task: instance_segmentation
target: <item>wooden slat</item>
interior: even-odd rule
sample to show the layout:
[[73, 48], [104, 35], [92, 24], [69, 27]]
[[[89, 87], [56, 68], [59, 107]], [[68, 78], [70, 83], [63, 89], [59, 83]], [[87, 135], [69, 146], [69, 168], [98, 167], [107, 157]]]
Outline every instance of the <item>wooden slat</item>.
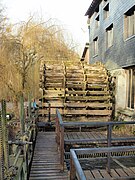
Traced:
[[85, 170], [84, 173], [86, 177], [87, 180], [94, 180], [95, 179], [92, 174], [90, 170]]
[[120, 177], [127, 177], [128, 175], [122, 170], [124, 169], [119, 169], [121, 168], [114, 170], [118, 173], [116, 174], [119, 174]]
[[[94, 65], [86, 66], [79, 62], [73, 62], [69, 60], [70, 61], [66, 62], [60, 61], [62, 62], [58, 65], [57, 61], [47, 62], [45, 62], [46, 67], [46, 71], [45, 78], [46, 76], [46, 81], [43, 86], [46, 90], [45, 98], [49, 101], [57, 101], [59, 100], [64, 102], [65, 103], [61, 106], [54, 105], [52, 108], [65, 108], [66, 110], [61, 112], [66, 116], [73, 116], [78, 114], [79, 116], [99, 116], [99, 112], [89, 110], [91, 109], [98, 110], [102, 109], [101, 110], [105, 109], [105, 110], [111, 109], [112, 106], [111, 103], [107, 103], [111, 100], [110, 92], [106, 90], [108, 89], [108, 83], [105, 81], [109, 79], [108, 78], [105, 67], [100, 64], [101, 63], [97, 63]], [[107, 116], [111, 114], [106, 111], [105, 116]], [[62, 92], [56, 93], [56, 92], [62, 88]], [[51, 93], [51, 89], [53, 89], [57, 91]], [[104, 116], [102, 111], [101, 112], [101, 116]], [[73, 107], [72, 111], [69, 110]], [[95, 113], [92, 115], [91, 112]], [[54, 111], [51, 112], [54, 113]]]
[[125, 171], [127, 175], [130, 176], [135, 176], [135, 172], [134, 172], [129, 168], [124, 168], [123, 171], [124, 169], [124, 173]]
[[103, 169], [104, 170], [99, 170], [104, 179], [108, 180], [111, 179], [113, 178], [111, 177], [110, 174], [109, 175], [107, 171]]
[[111, 169], [111, 173], [110, 173], [112, 177], [117, 178], [121, 177], [119, 175], [115, 170], [116, 169]]
[[93, 95], [109, 95], [109, 91], [66, 91], [66, 94], [72, 94], [76, 95], [74, 94], [83, 95], [88, 95], [86, 96]]
[[101, 116], [106, 116], [111, 115], [111, 110], [84, 110], [86, 109], [82, 110], [71, 110], [67, 109], [69, 110], [64, 110], [64, 114], [73, 115], [90, 115], [88, 116], [92, 115]]
[[30, 174], [30, 178], [28, 179], [32, 180], [37, 179], [35, 180], [46, 179], [54, 179], [52, 180], [61, 179], [69, 179], [67, 169], [66, 171], [66, 168], [64, 172], [61, 171], [60, 160], [60, 155], [58, 151], [57, 150], [57, 144], [55, 140], [55, 132], [38, 132], [38, 134], [35, 149], [34, 154], [31, 171]]
[[97, 179], [100, 178], [98, 179], [102, 178], [101, 179], [103, 178], [99, 171], [97, 170], [92, 170], [92, 173], [96, 180]]
[[67, 96], [66, 99], [70, 101], [106, 101], [110, 99], [112, 97], [108, 96]]

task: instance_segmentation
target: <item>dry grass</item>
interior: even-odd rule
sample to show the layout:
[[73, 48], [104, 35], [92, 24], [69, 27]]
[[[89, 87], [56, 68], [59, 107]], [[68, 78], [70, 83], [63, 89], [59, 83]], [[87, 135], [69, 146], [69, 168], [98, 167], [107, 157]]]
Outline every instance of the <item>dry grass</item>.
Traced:
[[113, 129], [113, 133], [117, 135], [123, 135], [121, 136], [131, 135], [129, 136], [134, 135], [135, 135], [135, 126], [133, 125], [122, 125], [118, 127], [114, 127]]

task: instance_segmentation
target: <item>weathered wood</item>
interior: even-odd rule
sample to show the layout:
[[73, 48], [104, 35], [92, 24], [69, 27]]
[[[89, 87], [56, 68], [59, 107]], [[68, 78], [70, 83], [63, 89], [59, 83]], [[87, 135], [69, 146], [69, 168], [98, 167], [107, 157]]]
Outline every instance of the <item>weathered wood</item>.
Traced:
[[31, 180], [38, 179], [36, 180], [43, 179], [69, 179], [67, 170], [66, 169], [64, 165], [64, 172], [61, 171], [60, 160], [60, 154], [57, 150], [57, 145], [55, 139], [55, 132], [38, 132], [38, 134], [35, 149], [34, 154], [31, 171], [29, 180], [30, 179]]
[[104, 108], [108, 109], [112, 107], [112, 104], [110, 103], [106, 103], [92, 102], [80, 102], [82, 103], [75, 102], [71, 102], [69, 103], [65, 103], [65, 107], [72, 108], [89, 108], [87, 107], [94, 108], [100, 108], [98, 109], [103, 108]]
[[66, 91], [66, 94], [72, 94], [76, 95], [74, 94], [79, 95], [88, 95], [86, 96], [93, 95], [109, 95], [110, 94], [109, 91]]
[[[112, 104], [108, 102], [112, 101], [111, 100], [111, 93], [109, 90], [109, 85], [108, 76], [105, 68], [101, 63], [97, 63], [93, 65], [85, 65], [78, 61], [74, 62], [70, 61], [61, 61], [58, 65], [56, 61], [49, 62], [45, 61], [45, 70], [44, 68], [45, 73], [43, 74], [44, 78], [43, 79], [41, 75], [41, 81], [44, 81], [43, 85], [45, 92], [44, 96], [47, 101], [56, 102], [54, 107], [51, 103], [51, 108], [52, 108], [56, 107], [66, 110], [61, 112], [62, 114], [66, 116], [72, 115], [79, 116], [83, 116], [81, 117], [88, 115], [92, 116], [92, 112], [94, 113], [93, 116], [97, 116], [96, 115], [94, 111], [88, 112], [91, 110], [99, 110], [104, 109], [112, 111]], [[59, 100], [63, 103], [62, 107], [58, 105], [57, 107], [57, 102]], [[94, 104], [88, 104], [88, 102], [92, 102]], [[52, 114], [55, 111], [51, 110]], [[75, 103], [79, 103], [76, 106]], [[82, 110], [82, 112], [80, 108], [84, 108]], [[107, 116], [107, 120], [109, 119]], [[96, 105], [97, 102], [97, 107]], [[72, 112], [71, 110], [72, 107]]]
[[73, 115], [87, 115], [91, 116], [89, 115], [96, 116], [94, 115], [99, 116], [106, 116], [111, 115], [111, 110], [84, 110], [86, 109], [82, 110], [77, 110], [79, 109], [74, 110], [71, 110], [67, 109], [69, 110], [64, 110], [64, 114]]
[[103, 101], [110, 100], [111, 97], [109, 96], [82, 96], [84, 97], [80, 96], [67, 96], [66, 99], [70, 101], [101, 101], [102, 102]]

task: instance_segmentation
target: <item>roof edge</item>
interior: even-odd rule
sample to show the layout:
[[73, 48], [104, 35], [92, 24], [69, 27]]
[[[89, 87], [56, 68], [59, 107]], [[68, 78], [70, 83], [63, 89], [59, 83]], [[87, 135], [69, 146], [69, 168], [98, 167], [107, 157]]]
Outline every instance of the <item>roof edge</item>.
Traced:
[[95, 11], [95, 10], [102, 0], [93, 0], [86, 13], [85, 14], [86, 17], [88, 14], [89, 18], [93, 15], [93, 14]]

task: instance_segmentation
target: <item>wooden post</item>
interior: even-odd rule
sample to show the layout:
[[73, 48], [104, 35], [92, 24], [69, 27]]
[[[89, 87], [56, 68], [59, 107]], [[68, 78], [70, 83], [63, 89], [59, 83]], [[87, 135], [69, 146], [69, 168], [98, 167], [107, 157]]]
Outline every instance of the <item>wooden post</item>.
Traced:
[[[112, 131], [112, 126], [110, 123], [107, 127], [107, 143], [108, 147], [111, 147], [111, 143]], [[111, 155], [109, 151], [107, 154], [107, 165], [106, 169], [107, 167], [107, 172], [110, 173], [111, 172], [110, 163], [111, 159]]]
[[64, 128], [62, 125], [60, 128], [60, 158], [61, 170], [64, 170]]

